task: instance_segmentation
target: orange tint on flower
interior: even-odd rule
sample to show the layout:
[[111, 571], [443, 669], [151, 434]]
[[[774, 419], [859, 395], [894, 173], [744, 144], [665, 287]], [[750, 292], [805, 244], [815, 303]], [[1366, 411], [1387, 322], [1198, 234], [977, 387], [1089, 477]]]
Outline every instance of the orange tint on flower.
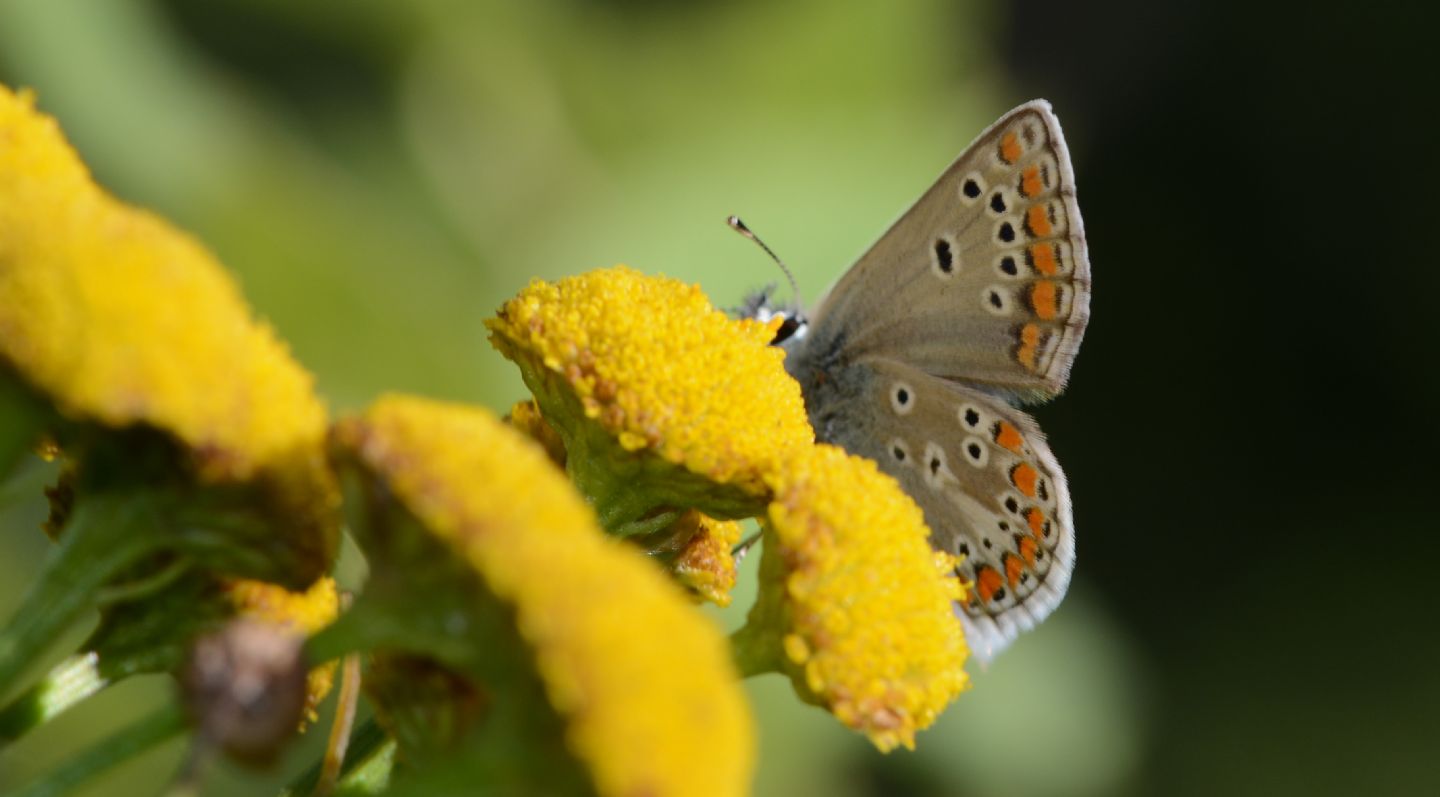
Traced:
[[723, 607], [730, 606], [731, 593], [736, 581], [736, 564], [732, 550], [741, 540], [741, 528], [739, 522], [715, 520], [691, 509], [677, 523], [677, 537], [688, 540], [673, 561], [672, 570], [681, 583], [702, 599]]

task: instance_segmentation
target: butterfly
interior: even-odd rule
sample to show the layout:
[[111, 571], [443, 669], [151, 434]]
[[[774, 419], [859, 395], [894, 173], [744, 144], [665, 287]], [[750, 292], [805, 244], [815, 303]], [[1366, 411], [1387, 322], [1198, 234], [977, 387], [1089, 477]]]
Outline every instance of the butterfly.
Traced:
[[[923, 509], [935, 547], [962, 557], [956, 573], [974, 585], [957, 611], [975, 655], [986, 661], [1054, 610], [1066, 592], [1075, 559], [1075, 533], [1066, 478], [1035, 421], [1018, 406], [1049, 400], [1062, 392], [1085, 331], [1091, 290], [1090, 269], [1072, 167], [1058, 120], [1047, 101], [1035, 100], [1013, 109], [984, 131], [826, 293], [806, 319], [789, 313], [775, 341], [786, 350], [786, 370], [799, 381], [817, 438], [878, 462]], [[764, 296], [749, 308], [752, 315], [767, 315]]]

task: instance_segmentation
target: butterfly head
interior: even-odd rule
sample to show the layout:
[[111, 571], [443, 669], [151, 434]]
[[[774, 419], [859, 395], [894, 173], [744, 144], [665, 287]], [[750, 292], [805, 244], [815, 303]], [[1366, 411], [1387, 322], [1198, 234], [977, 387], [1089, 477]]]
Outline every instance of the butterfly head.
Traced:
[[809, 323], [796, 304], [776, 303], [773, 298], [777, 285], [770, 284], [765, 287], [747, 294], [740, 307], [733, 310], [732, 314], [740, 318], [748, 318], [767, 323], [778, 317], [783, 319], [770, 345], [784, 346], [804, 339], [808, 331]]

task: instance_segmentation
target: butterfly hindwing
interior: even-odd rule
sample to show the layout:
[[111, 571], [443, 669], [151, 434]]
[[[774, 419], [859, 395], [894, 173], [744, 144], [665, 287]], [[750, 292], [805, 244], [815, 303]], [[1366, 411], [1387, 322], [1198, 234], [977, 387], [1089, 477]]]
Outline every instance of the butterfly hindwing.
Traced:
[[1062, 391], [1088, 319], [1090, 268], [1068, 152], [1057, 120], [1046, 101], [1037, 100], [1014, 109], [985, 131], [846, 273], [812, 314], [810, 333], [822, 345], [842, 334], [848, 352], [888, 357], [912, 365], [930, 374], [967, 383], [1022, 401], [1049, 399]]
[[923, 509], [935, 547], [964, 557], [958, 573], [973, 584], [968, 604], [959, 608], [972, 649], [984, 659], [1003, 648], [1017, 633], [1038, 623], [1059, 603], [1067, 587], [1074, 556], [1074, 537], [1067, 483], [1042, 434], [1029, 416], [988, 394], [935, 377], [895, 361], [863, 358], [829, 374], [839, 397], [823, 410], [832, 414], [827, 420], [816, 417], [820, 436], [879, 463]]

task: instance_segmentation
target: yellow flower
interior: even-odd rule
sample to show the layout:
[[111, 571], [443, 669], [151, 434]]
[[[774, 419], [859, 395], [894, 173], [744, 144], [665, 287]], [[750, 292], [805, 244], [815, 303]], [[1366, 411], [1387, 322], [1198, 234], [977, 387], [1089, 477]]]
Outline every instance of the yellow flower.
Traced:
[[[52, 438], [70, 459], [50, 523], [58, 545], [20, 607], [0, 630], [0, 684], [16, 678], [68, 622], [107, 592], [134, 595], [169, 577], [160, 567], [192, 568], [195, 574], [256, 577], [290, 586], [308, 585], [329, 570], [339, 540], [339, 490], [325, 457], [327, 414], [306, 371], [297, 364], [269, 326], [255, 319], [231, 277], [203, 246], [155, 215], [119, 202], [97, 186], [53, 119], [36, 111], [33, 94], [0, 87], [0, 404], [37, 406], [21, 435], [32, 443]], [[10, 454], [0, 449], [1, 469]]]
[[[548, 705], [563, 725], [566, 748], [584, 767], [601, 795], [743, 794], [747, 789], [753, 757], [751, 721], [728, 656], [725, 640], [642, 555], [603, 536], [586, 506], [540, 448], [481, 409], [392, 395], [381, 399], [362, 416], [338, 423], [333, 440], [337, 457], [378, 485], [368, 493], [393, 497], [432, 539], [442, 542], [504, 610], [519, 637], [507, 647], [492, 639], [474, 654], [483, 668], [511, 655], [521, 657], [538, 676]], [[382, 522], [371, 516], [356, 523], [373, 564], [372, 581], [422, 577], [397, 560], [396, 532], [364, 531]], [[379, 600], [370, 589], [348, 616], [362, 622], [365, 600]], [[441, 603], [443, 591], [430, 585], [425, 602]], [[500, 702], [519, 690], [494, 689], [489, 698]], [[430, 560], [429, 571], [444, 570], [442, 562]], [[408, 587], [396, 589], [402, 598], [414, 592]]]
[[[698, 287], [618, 266], [552, 282], [534, 281], [488, 321], [493, 346], [518, 365], [545, 418], [565, 442], [572, 479], [596, 506], [603, 526], [614, 534], [651, 531], [675, 521], [680, 511], [694, 507], [714, 517], [745, 517], [758, 513], [769, 495], [763, 478], [796, 450], [814, 441], [797, 383], [783, 371], [783, 351], [769, 345], [779, 322], [735, 321], [713, 307]], [[631, 526], [657, 510], [671, 511], [649, 526]]]
[[730, 592], [736, 583], [736, 564], [732, 551], [741, 538], [741, 525], [734, 521], [719, 521], [692, 510], [683, 515], [677, 523], [676, 538], [687, 540], [669, 565], [680, 583], [700, 598], [722, 607], [728, 606], [731, 601]]
[[[333, 622], [339, 612], [339, 594], [333, 578], [325, 577], [318, 580], [305, 592], [293, 592], [274, 584], [252, 580], [236, 580], [226, 585], [226, 594], [238, 617], [257, 620], [301, 636], [311, 636]], [[308, 673], [305, 706], [305, 723], [316, 721], [318, 706], [332, 689], [337, 662], [331, 661], [311, 669]]]
[[153, 428], [180, 442], [201, 483], [263, 482], [276, 503], [275, 523], [313, 550], [309, 572], [296, 575], [302, 584], [323, 573], [338, 534], [333, 521], [338, 497], [322, 456], [327, 412], [313, 391], [312, 377], [298, 366], [269, 326], [254, 319], [235, 283], [207, 249], [157, 216], [115, 200], [96, 185], [52, 118], [35, 111], [33, 94], [0, 87], [0, 362], [71, 421], [120, 429], [138, 425]]
[[932, 550], [921, 511], [890, 477], [881, 473], [873, 462], [821, 444], [772, 478], [777, 498], [770, 506], [764, 529], [760, 595], [746, 625], [733, 640], [747, 671], [779, 670], [789, 675], [800, 697], [829, 709], [843, 724], [862, 732], [883, 752], [900, 745], [913, 748], [914, 731], [927, 727], [968, 684], [963, 667], [968, 651], [952, 604], [963, 598], [963, 587], [954, 574], [955, 558]]

